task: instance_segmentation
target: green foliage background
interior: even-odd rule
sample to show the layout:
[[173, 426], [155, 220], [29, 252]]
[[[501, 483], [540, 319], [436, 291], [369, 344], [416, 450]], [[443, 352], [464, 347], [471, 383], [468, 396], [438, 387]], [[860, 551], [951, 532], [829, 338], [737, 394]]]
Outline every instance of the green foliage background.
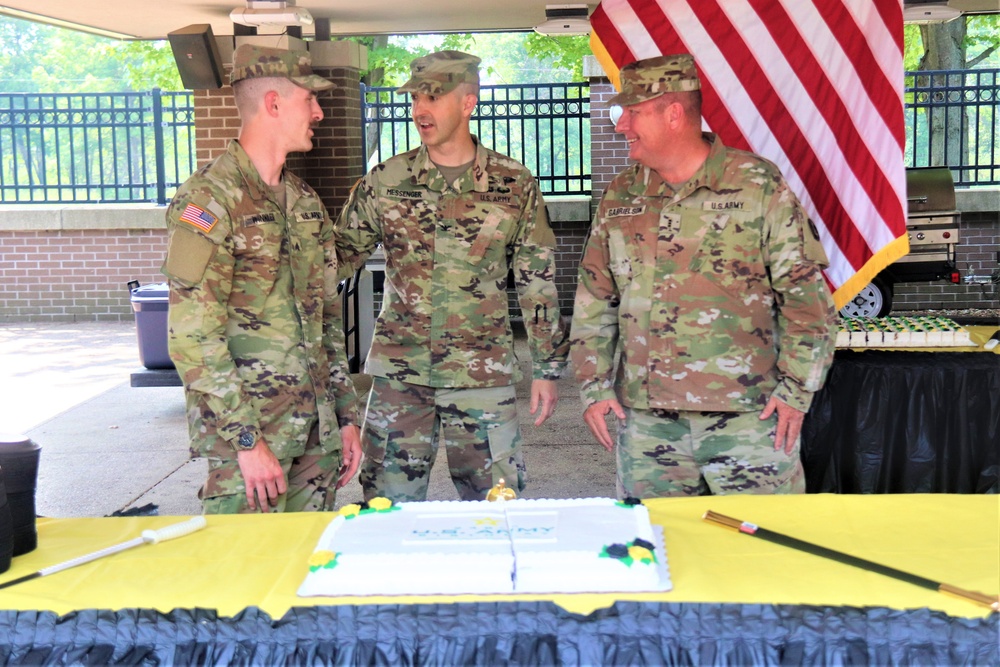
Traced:
[[[120, 41], [9, 17], [0, 17], [0, 92], [140, 92], [156, 87], [166, 90], [183, 90], [169, 44], [164, 41]], [[484, 83], [525, 83], [582, 81], [582, 57], [590, 52], [587, 36], [547, 37], [533, 33], [484, 33], [427, 36], [351, 37], [369, 47], [369, 69], [366, 80], [369, 85], [400, 85], [408, 76], [410, 60], [440, 49], [455, 49], [474, 53], [483, 59]]]
[[[120, 41], [8, 17], [0, 17], [0, 92], [136, 92], [158, 87], [164, 90], [182, 90], [169, 44], [163, 41]], [[483, 59], [484, 82], [496, 84], [582, 81], [582, 58], [590, 53], [588, 36], [545, 36], [530, 32], [402, 36], [350, 37], [368, 46], [370, 68], [366, 78], [368, 85], [398, 86], [406, 79], [412, 58], [440, 49], [455, 49], [474, 53]], [[1000, 14], [967, 17], [964, 44], [969, 65], [986, 68], [1000, 68]], [[904, 30], [904, 68], [908, 71], [919, 70], [925, 53], [919, 25], [905, 25]]]

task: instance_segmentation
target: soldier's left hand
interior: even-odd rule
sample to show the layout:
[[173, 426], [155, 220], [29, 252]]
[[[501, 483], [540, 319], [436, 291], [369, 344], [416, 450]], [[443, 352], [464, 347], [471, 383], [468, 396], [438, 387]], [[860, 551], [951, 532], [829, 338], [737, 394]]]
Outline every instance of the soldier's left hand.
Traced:
[[362, 458], [362, 451], [360, 441], [360, 428], [356, 425], [348, 425], [341, 428], [342, 450], [342, 462], [337, 483], [335, 488], [339, 489], [346, 485], [356, 473]]
[[539, 426], [545, 422], [554, 412], [558, 399], [558, 393], [557, 384], [555, 380], [534, 379], [531, 385], [530, 414], [534, 415], [538, 412], [538, 416], [534, 423], [535, 426]]
[[805, 413], [792, 407], [772, 396], [760, 415], [761, 420], [768, 419], [776, 410], [778, 419], [776, 431], [774, 447], [776, 451], [784, 447], [785, 454], [791, 454], [800, 435], [804, 419]]

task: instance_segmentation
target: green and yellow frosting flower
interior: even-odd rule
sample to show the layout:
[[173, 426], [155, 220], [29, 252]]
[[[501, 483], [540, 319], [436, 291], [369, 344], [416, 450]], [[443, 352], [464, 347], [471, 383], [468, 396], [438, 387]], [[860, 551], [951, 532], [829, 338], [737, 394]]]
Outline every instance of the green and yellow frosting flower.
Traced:
[[308, 560], [308, 564], [310, 572], [315, 572], [320, 569], [331, 569], [337, 566], [337, 553], [327, 550], [317, 550], [311, 554]]

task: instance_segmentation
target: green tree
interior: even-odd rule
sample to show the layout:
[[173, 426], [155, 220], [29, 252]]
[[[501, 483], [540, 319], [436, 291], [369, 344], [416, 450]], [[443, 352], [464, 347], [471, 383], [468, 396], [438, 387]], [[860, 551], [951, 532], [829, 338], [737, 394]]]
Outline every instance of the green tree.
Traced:
[[582, 81], [582, 58], [591, 53], [587, 36], [548, 37], [531, 32], [403, 36], [373, 36], [348, 38], [366, 45], [368, 49], [369, 68], [364, 77], [366, 84], [372, 86], [399, 86], [408, 78], [410, 61], [437, 50], [452, 49], [473, 53], [483, 59], [484, 80], [491, 80], [497, 83], [529, 83], [563, 81]]
[[583, 81], [583, 61], [584, 57], [592, 54], [588, 35], [571, 36], [547, 36], [528, 32], [526, 42], [527, 52], [531, 57], [541, 61], [549, 62], [554, 68], [567, 72], [569, 77], [567, 81]]
[[[529, 84], [582, 81], [582, 58], [590, 53], [588, 37], [582, 36], [552, 38], [532, 33], [488, 33], [352, 38], [368, 47], [368, 69], [363, 78], [367, 86], [395, 88], [410, 76], [410, 61], [433, 51], [455, 48], [481, 57], [481, 79], [484, 84]], [[410, 144], [408, 135], [383, 133], [378, 121], [367, 124], [367, 155], [392, 155]], [[516, 125], [511, 128], [480, 127], [483, 142], [505, 153], [510, 145], [521, 145], [525, 139], [519, 135], [520, 128]], [[382, 103], [394, 94], [390, 91], [379, 92]], [[573, 156], [555, 155], [560, 164]], [[577, 138], [571, 143], [574, 148], [582, 142]], [[495, 128], [500, 136], [488, 136]], [[572, 152], [578, 149], [567, 147], [566, 151]], [[545, 165], [546, 169], [553, 170], [553, 165]]]
[[[997, 67], [1000, 45], [1000, 14], [964, 16], [950, 22], [919, 25], [907, 25], [904, 29], [904, 66], [907, 71], [955, 71], [970, 70], [979, 67]], [[927, 110], [924, 122], [930, 140], [929, 165], [957, 166], [977, 163], [976, 147], [971, 145], [968, 140], [970, 119], [966, 114], [946, 113], [941, 106]], [[944, 87], [948, 85], [961, 85], [960, 75], [936, 75], [930, 83], [935, 87]], [[996, 124], [997, 120], [989, 115], [985, 120]]]
[[9, 17], [0, 17], [0, 92], [51, 92], [70, 93], [93, 92], [138, 92], [157, 87], [167, 90], [178, 90], [182, 88], [169, 45], [162, 41], [120, 41]]
[[167, 91], [181, 91], [183, 87], [171, 48], [165, 40], [157, 41], [123, 41], [103, 45], [103, 53], [123, 72], [123, 83], [132, 90], [139, 91], [157, 87]]

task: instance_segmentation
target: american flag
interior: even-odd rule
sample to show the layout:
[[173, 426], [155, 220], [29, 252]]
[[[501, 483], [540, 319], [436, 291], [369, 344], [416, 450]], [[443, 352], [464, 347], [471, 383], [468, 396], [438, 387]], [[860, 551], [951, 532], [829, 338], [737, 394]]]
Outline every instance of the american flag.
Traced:
[[202, 230], [207, 233], [211, 231], [217, 221], [216, 217], [207, 211], [196, 205], [189, 203], [181, 214], [179, 220], [190, 224]]
[[901, 0], [603, 0], [591, 15], [591, 48], [617, 89], [619, 68], [638, 59], [684, 52], [694, 54], [702, 82], [704, 124], [728, 145], [757, 153], [776, 163], [816, 225], [831, 263], [826, 275], [840, 309], [882, 269], [909, 251], [906, 233], [903, 92], [903, 20]]

